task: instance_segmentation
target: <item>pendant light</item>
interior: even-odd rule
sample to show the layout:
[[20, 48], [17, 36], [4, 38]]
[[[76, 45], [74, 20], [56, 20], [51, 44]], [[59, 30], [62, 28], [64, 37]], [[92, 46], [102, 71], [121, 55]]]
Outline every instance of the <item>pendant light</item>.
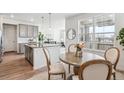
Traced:
[[53, 30], [50, 28], [52, 28], [51, 25], [51, 13], [49, 13], [49, 31]]
[[42, 30], [44, 30], [44, 17], [43, 16], [41, 17], [42, 21]]

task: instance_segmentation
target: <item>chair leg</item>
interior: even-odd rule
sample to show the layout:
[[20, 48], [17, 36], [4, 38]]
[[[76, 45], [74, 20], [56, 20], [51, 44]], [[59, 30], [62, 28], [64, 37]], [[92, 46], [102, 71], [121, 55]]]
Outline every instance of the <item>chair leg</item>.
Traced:
[[63, 79], [63, 75], [62, 73], [62, 77]]
[[68, 70], [70, 74], [70, 65], [68, 65]]
[[113, 79], [116, 80], [116, 76], [114, 72], [113, 75]]
[[64, 73], [64, 80], [66, 80], [66, 73]]
[[50, 80], [50, 74], [48, 74], [48, 80]]

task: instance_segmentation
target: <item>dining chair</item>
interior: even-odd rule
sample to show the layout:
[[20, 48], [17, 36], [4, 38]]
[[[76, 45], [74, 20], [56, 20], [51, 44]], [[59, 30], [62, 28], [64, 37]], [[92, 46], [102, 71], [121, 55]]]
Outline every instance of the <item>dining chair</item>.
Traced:
[[[68, 47], [68, 52], [75, 52], [76, 54], [76, 49], [75, 45], [77, 44], [70, 44]], [[70, 67], [71, 67], [69, 63], [68, 67], [68, 71], [70, 74]]]
[[74, 75], [74, 74], [69, 76], [67, 79], [70, 80], [110, 80], [111, 78], [112, 70], [112, 66], [111, 62], [110, 62], [106, 60], [96, 59], [97, 60], [93, 60], [87, 61], [87, 62], [82, 64], [79, 69], [78, 75]]
[[43, 47], [43, 50], [46, 60], [48, 72], [48, 80], [50, 80], [50, 76], [53, 75], [62, 75], [62, 78], [64, 75], [64, 81], [66, 78], [66, 74], [63, 64], [59, 63], [57, 63], [51, 64], [50, 54], [48, 49], [45, 47]]
[[115, 76], [116, 72], [116, 68], [119, 61], [120, 55], [120, 50], [116, 47], [110, 47], [112, 48], [108, 48], [105, 52], [104, 56], [106, 60], [110, 61], [112, 64], [112, 72], [113, 78], [115, 81], [116, 77], [116, 74]]

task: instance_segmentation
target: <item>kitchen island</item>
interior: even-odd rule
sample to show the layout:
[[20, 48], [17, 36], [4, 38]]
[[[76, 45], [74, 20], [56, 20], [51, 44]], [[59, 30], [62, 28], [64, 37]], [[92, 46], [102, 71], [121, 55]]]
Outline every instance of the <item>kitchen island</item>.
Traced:
[[51, 57], [50, 55], [51, 61], [52, 63], [57, 62], [59, 61], [60, 49], [60, 44], [45, 44], [41, 45], [37, 44], [25, 44], [25, 55], [26, 61], [27, 59], [29, 63], [30, 61], [30, 63], [33, 67], [33, 69], [38, 69], [42, 67], [46, 66], [46, 61], [45, 56], [43, 51], [43, 47], [45, 47], [49, 50]]

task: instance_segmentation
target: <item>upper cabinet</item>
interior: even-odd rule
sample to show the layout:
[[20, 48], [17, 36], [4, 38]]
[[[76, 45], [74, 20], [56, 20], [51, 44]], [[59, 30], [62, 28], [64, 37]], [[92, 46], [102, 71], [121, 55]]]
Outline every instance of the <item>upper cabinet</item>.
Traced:
[[28, 37], [28, 25], [26, 25], [20, 24], [19, 27], [19, 37], [25, 38]]
[[26, 38], [37, 37], [38, 33], [38, 26], [29, 25], [19, 24], [19, 37], [24, 38]]
[[34, 27], [30, 25], [28, 25], [28, 36], [29, 38], [33, 37], [33, 36], [34, 28], [33, 30]]
[[33, 26], [33, 37], [37, 37], [38, 35], [38, 26]]

